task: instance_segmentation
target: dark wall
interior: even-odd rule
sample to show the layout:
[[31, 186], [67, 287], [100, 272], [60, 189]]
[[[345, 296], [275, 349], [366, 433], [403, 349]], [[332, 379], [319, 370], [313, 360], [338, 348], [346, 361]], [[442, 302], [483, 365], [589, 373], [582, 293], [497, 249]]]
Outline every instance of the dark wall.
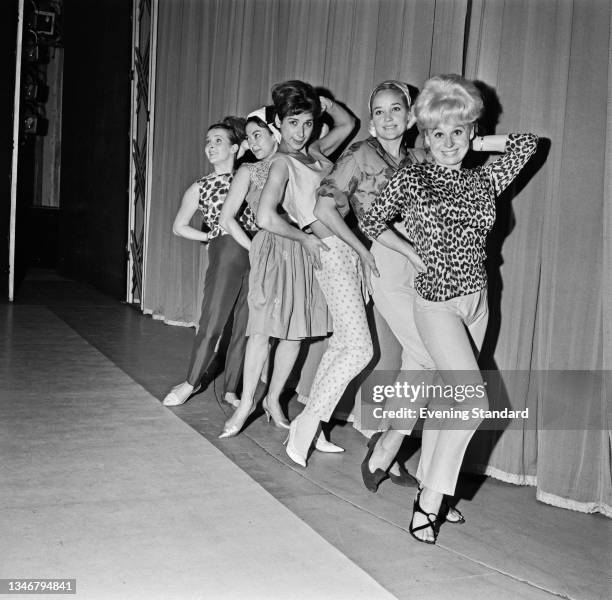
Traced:
[[8, 273], [10, 201], [12, 149], [14, 89], [18, 4], [17, 0], [3, 0], [0, 4], [0, 50], [1, 62], [0, 71], [3, 83], [0, 87], [0, 178], [1, 183], [0, 202], [0, 299], [6, 299], [8, 292]]
[[60, 200], [60, 233], [59, 268], [62, 273], [79, 280], [87, 281], [116, 298], [125, 298], [129, 162], [130, 74], [131, 64], [131, 2], [127, 0], [64, 0], [64, 41], [65, 51], [62, 118], [62, 146]]

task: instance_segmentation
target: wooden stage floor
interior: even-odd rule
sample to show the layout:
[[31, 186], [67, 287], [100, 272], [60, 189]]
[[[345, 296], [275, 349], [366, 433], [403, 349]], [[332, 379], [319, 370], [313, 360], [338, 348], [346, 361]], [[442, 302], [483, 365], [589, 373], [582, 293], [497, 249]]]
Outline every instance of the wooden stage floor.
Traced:
[[[15, 305], [0, 304], [0, 330], [3, 334], [0, 391], [1, 450], [0, 535], [5, 549], [0, 560], [0, 577], [76, 577], [80, 598], [318, 599], [336, 598], [465, 599], [541, 599], [557, 597], [590, 600], [611, 598], [612, 522], [602, 516], [580, 514], [536, 502], [534, 489], [466, 476], [462, 478], [460, 507], [468, 522], [462, 526], [444, 525], [437, 546], [418, 545], [407, 532], [414, 490], [384, 483], [374, 495], [362, 485], [359, 467], [365, 451], [365, 438], [348, 424], [335, 423], [331, 438], [347, 449], [343, 455], [312, 454], [307, 470], [289, 464], [281, 445], [284, 436], [257, 411], [240, 437], [227, 440], [216, 439], [228, 409], [217, 402], [214, 384], [181, 407], [166, 410], [158, 400], [184, 376], [194, 330], [167, 326], [87, 287], [61, 278], [40, 276], [22, 284]], [[301, 410], [295, 398], [287, 398], [290, 417]]]

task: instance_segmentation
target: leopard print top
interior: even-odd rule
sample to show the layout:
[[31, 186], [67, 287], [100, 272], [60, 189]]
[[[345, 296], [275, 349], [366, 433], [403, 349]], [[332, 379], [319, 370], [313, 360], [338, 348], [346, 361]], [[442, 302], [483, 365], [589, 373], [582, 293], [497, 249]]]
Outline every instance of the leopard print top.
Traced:
[[[233, 178], [233, 173], [226, 173], [220, 174], [212, 173], [197, 180], [199, 188], [199, 209], [203, 218], [203, 223], [202, 227], [203, 231], [207, 231], [209, 235], [208, 240], [210, 241], [219, 236], [228, 234], [220, 227], [219, 222], [222, 206], [230, 187], [231, 182]], [[252, 232], [256, 230], [254, 217], [249, 207], [245, 205], [236, 218], [243, 229], [248, 232]]]
[[509, 185], [536, 150], [538, 138], [532, 134], [509, 134], [506, 144], [505, 153], [495, 161], [478, 168], [453, 170], [431, 163], [411, 164], [400, 169], [373, 203], [371, 208], [362, 219], [362, 227], [369, 236], [376, 238], [385, 231], [388, 222], [399, 216], [403, 219], [409, 236], [417, 252], [425, 264], [426, 270], [415, 277], [415, 289], [420, 296], [427, 300], [438, 302], [480, 291], [486, 287], [485, 254], [486, 237], [495, 221], [495, 198]]

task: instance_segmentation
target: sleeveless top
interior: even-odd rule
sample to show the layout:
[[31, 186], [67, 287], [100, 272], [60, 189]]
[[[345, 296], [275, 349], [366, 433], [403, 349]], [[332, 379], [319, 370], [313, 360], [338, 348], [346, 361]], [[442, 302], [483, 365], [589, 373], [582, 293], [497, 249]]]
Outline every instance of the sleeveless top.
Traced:
[[229, 173], [217, 174], [213, 172], [197, 180], [199, 191], [198, 209], [201, 213], [203, 218], [203, 231], [208, 231], [209, 237], [209, 241], [226, 233], [220, 228], [219, 221], [222, 206], [229, 189], [233, 177], [233, 173]]
[[314, 216], [313, 212], [316, 201], [316, 191], [320, 184], [322, 178], [330, 172], [333, 164], [321, 154], [317, 154], [317, 159], [314, 163], [307, 165], [287, 154], [279, 154], [272, 160], [284, 160], [288, 168], [288, 180], [282, 204], [289, 217], [297, 224], [300, 229], [304, 229], [317, 220]]

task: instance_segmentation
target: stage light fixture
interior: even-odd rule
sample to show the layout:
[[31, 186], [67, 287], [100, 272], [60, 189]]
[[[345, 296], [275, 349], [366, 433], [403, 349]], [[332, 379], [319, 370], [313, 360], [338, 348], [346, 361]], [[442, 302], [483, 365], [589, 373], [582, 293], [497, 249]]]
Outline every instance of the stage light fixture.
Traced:
[[36, 114], [32, 114], [25, 117], [23, 121], [23, 130], [25, 134], [32, 135], [43, 136], [47, 134], [48, 130], [48, 120], [41, 116]]
[[44, 10], [35, 10], [35, 29], [37, 34], [49, 37], [54, 37], [56, 34], [56, 16], [55, 12]]
[[25, 85], [24, 90], [24, 94], [26, 101], [38, 103], [44, 103], [47, 101], [49, 93], [49, 88], [46, 84], [38, 82], [39, 83], [30, 83]]

